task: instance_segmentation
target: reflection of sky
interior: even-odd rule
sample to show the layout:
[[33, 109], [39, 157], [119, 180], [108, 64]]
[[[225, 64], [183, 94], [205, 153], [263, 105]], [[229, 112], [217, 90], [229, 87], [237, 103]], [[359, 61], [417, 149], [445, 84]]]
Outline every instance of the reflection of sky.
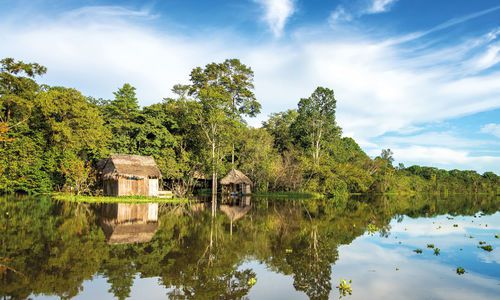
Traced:
[[[352, 279], [353, 294], [346, 299], [497, 299], [500, 294], [500, 239], [495, 239], [495, 234], [500, 234], [500, 212], [490, 216], [464, 217], [439, 216], [434, 218], [413, 218], [406, 217], [400, 222], [393, 220], [390, 225], [391, 230], [388, 237], [366, 234], [356, 239], [349, 245], [339, 247], [339, 259], [332, 267], [332, 290], [329, 298], [338, 298], [338, 292], [335, 288], [341, 279]], [[305, 294], [294, 289], [292, 275], [287, 276], [273, 272], [264, 264], [251, 260], [243, 263], [238, 269], [251, 269], [257, 274], [257, 282], [248, 295], [250, 299], [308, 299]], [[137, 275], [130, 295], [132, 299], [166, 299], [167, 290], [159, 282], [159, 278], [141, 278]], [[108, 292], [110, 286], [103, 277], [96, 275], [93, 280], [84, 282], [82, 291], [75, 299], [113, 299], [113, 295]], [[477, 247], [480, 240], [495, 247], [492, 252], [487, 252]], [[433, 255], [433, 250], [426, 247], [427, 244], [432, 244], [441, 249], [441, 254], [437, 256]], [[457, 266], [463, 266], [467, 273], [460, 276], [455, 272]], [[412, 251], [418, 248], [423, 249], [423, 254], [417, 254]], [[54, 299], [54, 297], [40, 297], [40, 299]]]

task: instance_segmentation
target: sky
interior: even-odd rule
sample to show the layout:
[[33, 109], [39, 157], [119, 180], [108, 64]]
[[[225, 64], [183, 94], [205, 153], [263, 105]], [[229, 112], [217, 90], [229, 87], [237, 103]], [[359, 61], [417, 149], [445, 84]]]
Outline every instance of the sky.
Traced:
[[129, 1], [60, 1], [50, 0], [12, 1], [0, 0], [0, 57], [12, 57], [29, 62], [37, 62], [48, 67], [48, 72], [40, 81], [48, 84], [73, 87], [92, 97], [110, 99], [118, 88], [127, 82], [136, 87], [139, 100], [143, 106], [159, 102], [171, 94], [173, 84], [187, 83], [191, 69], [228, 58], [238, 58], [255, 72], [255, 93], [262, 106], [262, 114], [247, 121], [257, 128], [272, 113], [295, 108], [299, 99], [310, 95], [318, 85], [334, 89], [337, 102], [337, 120], [345, 136], [353, 137], [370, 156], [380, 155], [381, 149], [390, 148], [393, 152], [396, 163], [428, 165], [441, 168], [500, 172], [500, 1], [496, 0], [230, 0], [197, 1], [185, 0]]

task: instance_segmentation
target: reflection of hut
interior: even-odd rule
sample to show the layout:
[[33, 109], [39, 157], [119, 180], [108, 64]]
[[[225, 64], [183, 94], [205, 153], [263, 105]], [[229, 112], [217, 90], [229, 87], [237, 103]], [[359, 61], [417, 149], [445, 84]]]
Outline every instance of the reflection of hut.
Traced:
[[238, 220], [244, 217], [251, 209], [250, 196], [244, 196], [237, 201], [233, 201], [233, 205], [224, 204], [220, 205], [219, 209], [226, 215], [227, 215], [230, 221], [230, 233], [232, 236], [233, 230], [233, 223]]
[[102, 164], [103, 191], [105, 195], [116, 196], [143, 195], [141, 196], [159, 196], [159, 180], [161, 177], [161, 173], [153, 158], [149, 156], [129, 155], [113, 155]]
[[232, 169], [225, 177], [220, 180], [220, 184], [222, 185], [222, 193], [241, 194], [250, 194], [251, 192], [252, 181], [244, 174], [240, 170]]
[[100, 223], [109, 244], [141, 243], [150, 241], [153, 237], [157, 229], [158, 211], [158, 203], [148, 204], [127, 204], [119, 203], [117, 204], [105, 204], [101, 206], [99, 211]]
[[231, 222], [237, 221], [238, 220], [242, 218], [250, 211], [251, 207], [252, 206], [236, 206], [224, 205], [220, 205], [220, 210], [228, 216]]

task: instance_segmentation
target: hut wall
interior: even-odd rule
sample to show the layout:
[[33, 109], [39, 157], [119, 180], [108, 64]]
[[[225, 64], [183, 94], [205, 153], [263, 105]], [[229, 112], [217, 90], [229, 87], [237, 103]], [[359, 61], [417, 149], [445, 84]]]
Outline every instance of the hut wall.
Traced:
[[118, 178], [118, 196], [149, 196], [149, 184], [148, 179], [138, 179]]
[[108, 180], [104, 180], [103, 185], [103, 191], [104, 195], [111, 196], [118, 196], [118, 182], [117, 180], [109, 179]]
[[244, 189], [243, 193], [246, 194], [251, 194], [251, 185], [246, 184], [244, 185]]

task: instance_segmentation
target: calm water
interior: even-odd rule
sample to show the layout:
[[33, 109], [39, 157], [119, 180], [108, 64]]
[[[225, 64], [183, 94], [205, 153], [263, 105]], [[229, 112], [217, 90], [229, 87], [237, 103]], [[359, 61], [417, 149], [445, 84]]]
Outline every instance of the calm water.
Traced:
[[[58, 203], [46, 198], [0, 198], [0, 299], [49, 299], [66, 298], [87, 299], [246, 299], [339, 299], [338, 283], [341, 279], [352, 280], [352, 294], [345, 299], [500, 299], [500, 240], [494, 236], [500, 234], [500, 201], [499, 197], [417, 198], [363, 198], [340, 201], [245, 199], [219, 204], [213, 213], [211, 204], [195, 204], [178, 206], [151, 204], [117, 204], [97, 205]], [[480, 248], [480, 246], [492, 245], [493, 250], [489, 252]], [[456, 267], [463, 267], [466, 273], [458, 276]], [[428, 244], [440, 249], [438, 256]]]

